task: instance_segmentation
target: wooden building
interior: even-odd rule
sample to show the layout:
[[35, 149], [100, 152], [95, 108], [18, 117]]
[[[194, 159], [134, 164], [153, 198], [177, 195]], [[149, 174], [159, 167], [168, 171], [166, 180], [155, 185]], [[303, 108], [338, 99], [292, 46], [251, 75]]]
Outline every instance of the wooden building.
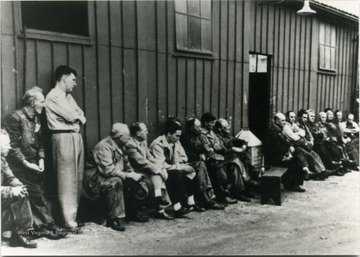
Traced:
[[54, 85], [54, 69], [61, 64], [66, 64], [76, 69], [78, 86], [72, 94], [85, 112], [88, 120], [83, 132], [87, 149], [91, 149], [100, 139], [108, 135], [112, 122], [119, 121], [129, 124], [137, 119], [148, 124], [151, 141], [161, 130], [161, 123], [170, 115], [177, 116], [183, 121], [188, 117], [200, 117], [203, 112], [211, 111], [216, 115], [231, 120], [233, 132], [238, 132], [241, 128], [250, 127], [261, 139], [273, 112], [311, 108], [319, 111], [327, 107], [350, 112], [354, 100], [357, 81], [357, 71], [358, 17], [311, 0], [311, 7], [317, 11], [316, 15], [304, 17], [295, 14], [303, 5], [303, 1], [239, 1], [229, 0], [215, 1], [205, 0], [197, 1], [160, 0], [156, 1], [26, 2], [1, 2], [1, 118], [21, 105], [21, 98], [25, 90], [35, 85], [43, 88], [45, 95]]

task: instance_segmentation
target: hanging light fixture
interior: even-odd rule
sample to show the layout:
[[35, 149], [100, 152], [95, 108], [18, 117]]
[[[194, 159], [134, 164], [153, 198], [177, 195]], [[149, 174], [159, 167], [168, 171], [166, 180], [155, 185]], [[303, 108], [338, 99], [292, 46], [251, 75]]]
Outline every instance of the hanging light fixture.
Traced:
[[317, 12], [311, 9], [309, 4], [309, 0], [304, 0], [304, 5], [302, 9], [298, 11], [297, 10], [297, 14], [304, 16], [308, 16], [313, 14], [317, 14], [315, 13]]

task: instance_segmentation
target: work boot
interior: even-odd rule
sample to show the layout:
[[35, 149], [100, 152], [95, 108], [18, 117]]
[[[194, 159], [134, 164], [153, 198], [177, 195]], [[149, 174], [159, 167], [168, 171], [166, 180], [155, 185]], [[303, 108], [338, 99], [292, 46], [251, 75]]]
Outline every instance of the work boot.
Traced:
[[11, 247], [16, 247], [33, 248], [37, 248], [37, 243], [31, 240], [26, 239], [24, 236], [20, 235], [16, 232], [12, 232], [12, 233], [9, 245]]
[[125, 223], [124, 218], [116, 218], [112, 219], [109, 219], [106, 224], [106, 227], [109, 227], [114, 230], [119, 231], [125, 231], [126, 227], [125, 229]]

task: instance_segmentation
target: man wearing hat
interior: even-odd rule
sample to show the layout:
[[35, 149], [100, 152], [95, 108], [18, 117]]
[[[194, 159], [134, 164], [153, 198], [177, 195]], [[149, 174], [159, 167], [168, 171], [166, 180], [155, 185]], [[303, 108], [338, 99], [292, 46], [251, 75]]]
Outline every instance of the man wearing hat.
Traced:
[[211, 180], [214, 187], [215, 194], [220, 201], [229, 204], [234, 204], [238, 201], [232, 197], [230, 192], [231, 184], [228, 176], [226, 170], [225, 163], [225, 159], [222, 154], [224, 146], [220, 140], [213, 131], [217, 118], [213, 114], [209, 113], [204, 113], [201, 118], [201, 123], [202, 125], [200, 138], [203, 144], [202, 151], [206, 158], [205, 162], [208, 169]]
[[129, 134], [129, 130], [126, 124], [118, 123], [113, 124], [111, 132], [109, 136], [102, 140], [93, 148], [88, 161], [89, 167], [92, 168], [85, 171], [83, 183], [85, 192], [88, 196], [96, 199], [100, 199], [101, 203], [104, 207], [105, 213], [107, 220], [106, 226], [118, 231], [125, 231], [125, 207], [123, 189], [123, 183], [128, 180], [139, 183], [143, 176], [134, 172], [129, 163], [125, 154], [122, 149], [126, 144], [130, 138]]

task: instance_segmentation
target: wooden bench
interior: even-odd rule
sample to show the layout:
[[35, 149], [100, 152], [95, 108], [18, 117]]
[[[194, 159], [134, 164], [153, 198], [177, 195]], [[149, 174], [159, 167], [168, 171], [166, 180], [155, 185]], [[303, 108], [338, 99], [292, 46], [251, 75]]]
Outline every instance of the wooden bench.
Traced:
[[281, 179], [288, 169], [289, 168], [283, 167], [272, 167], [264, 173], [261, 178], [261, 182], [260, 186], [261, 190], [261, 204], [266, 204], [270, 198], [271, 199], [272, 199], [276, 205], [281, 206]]

